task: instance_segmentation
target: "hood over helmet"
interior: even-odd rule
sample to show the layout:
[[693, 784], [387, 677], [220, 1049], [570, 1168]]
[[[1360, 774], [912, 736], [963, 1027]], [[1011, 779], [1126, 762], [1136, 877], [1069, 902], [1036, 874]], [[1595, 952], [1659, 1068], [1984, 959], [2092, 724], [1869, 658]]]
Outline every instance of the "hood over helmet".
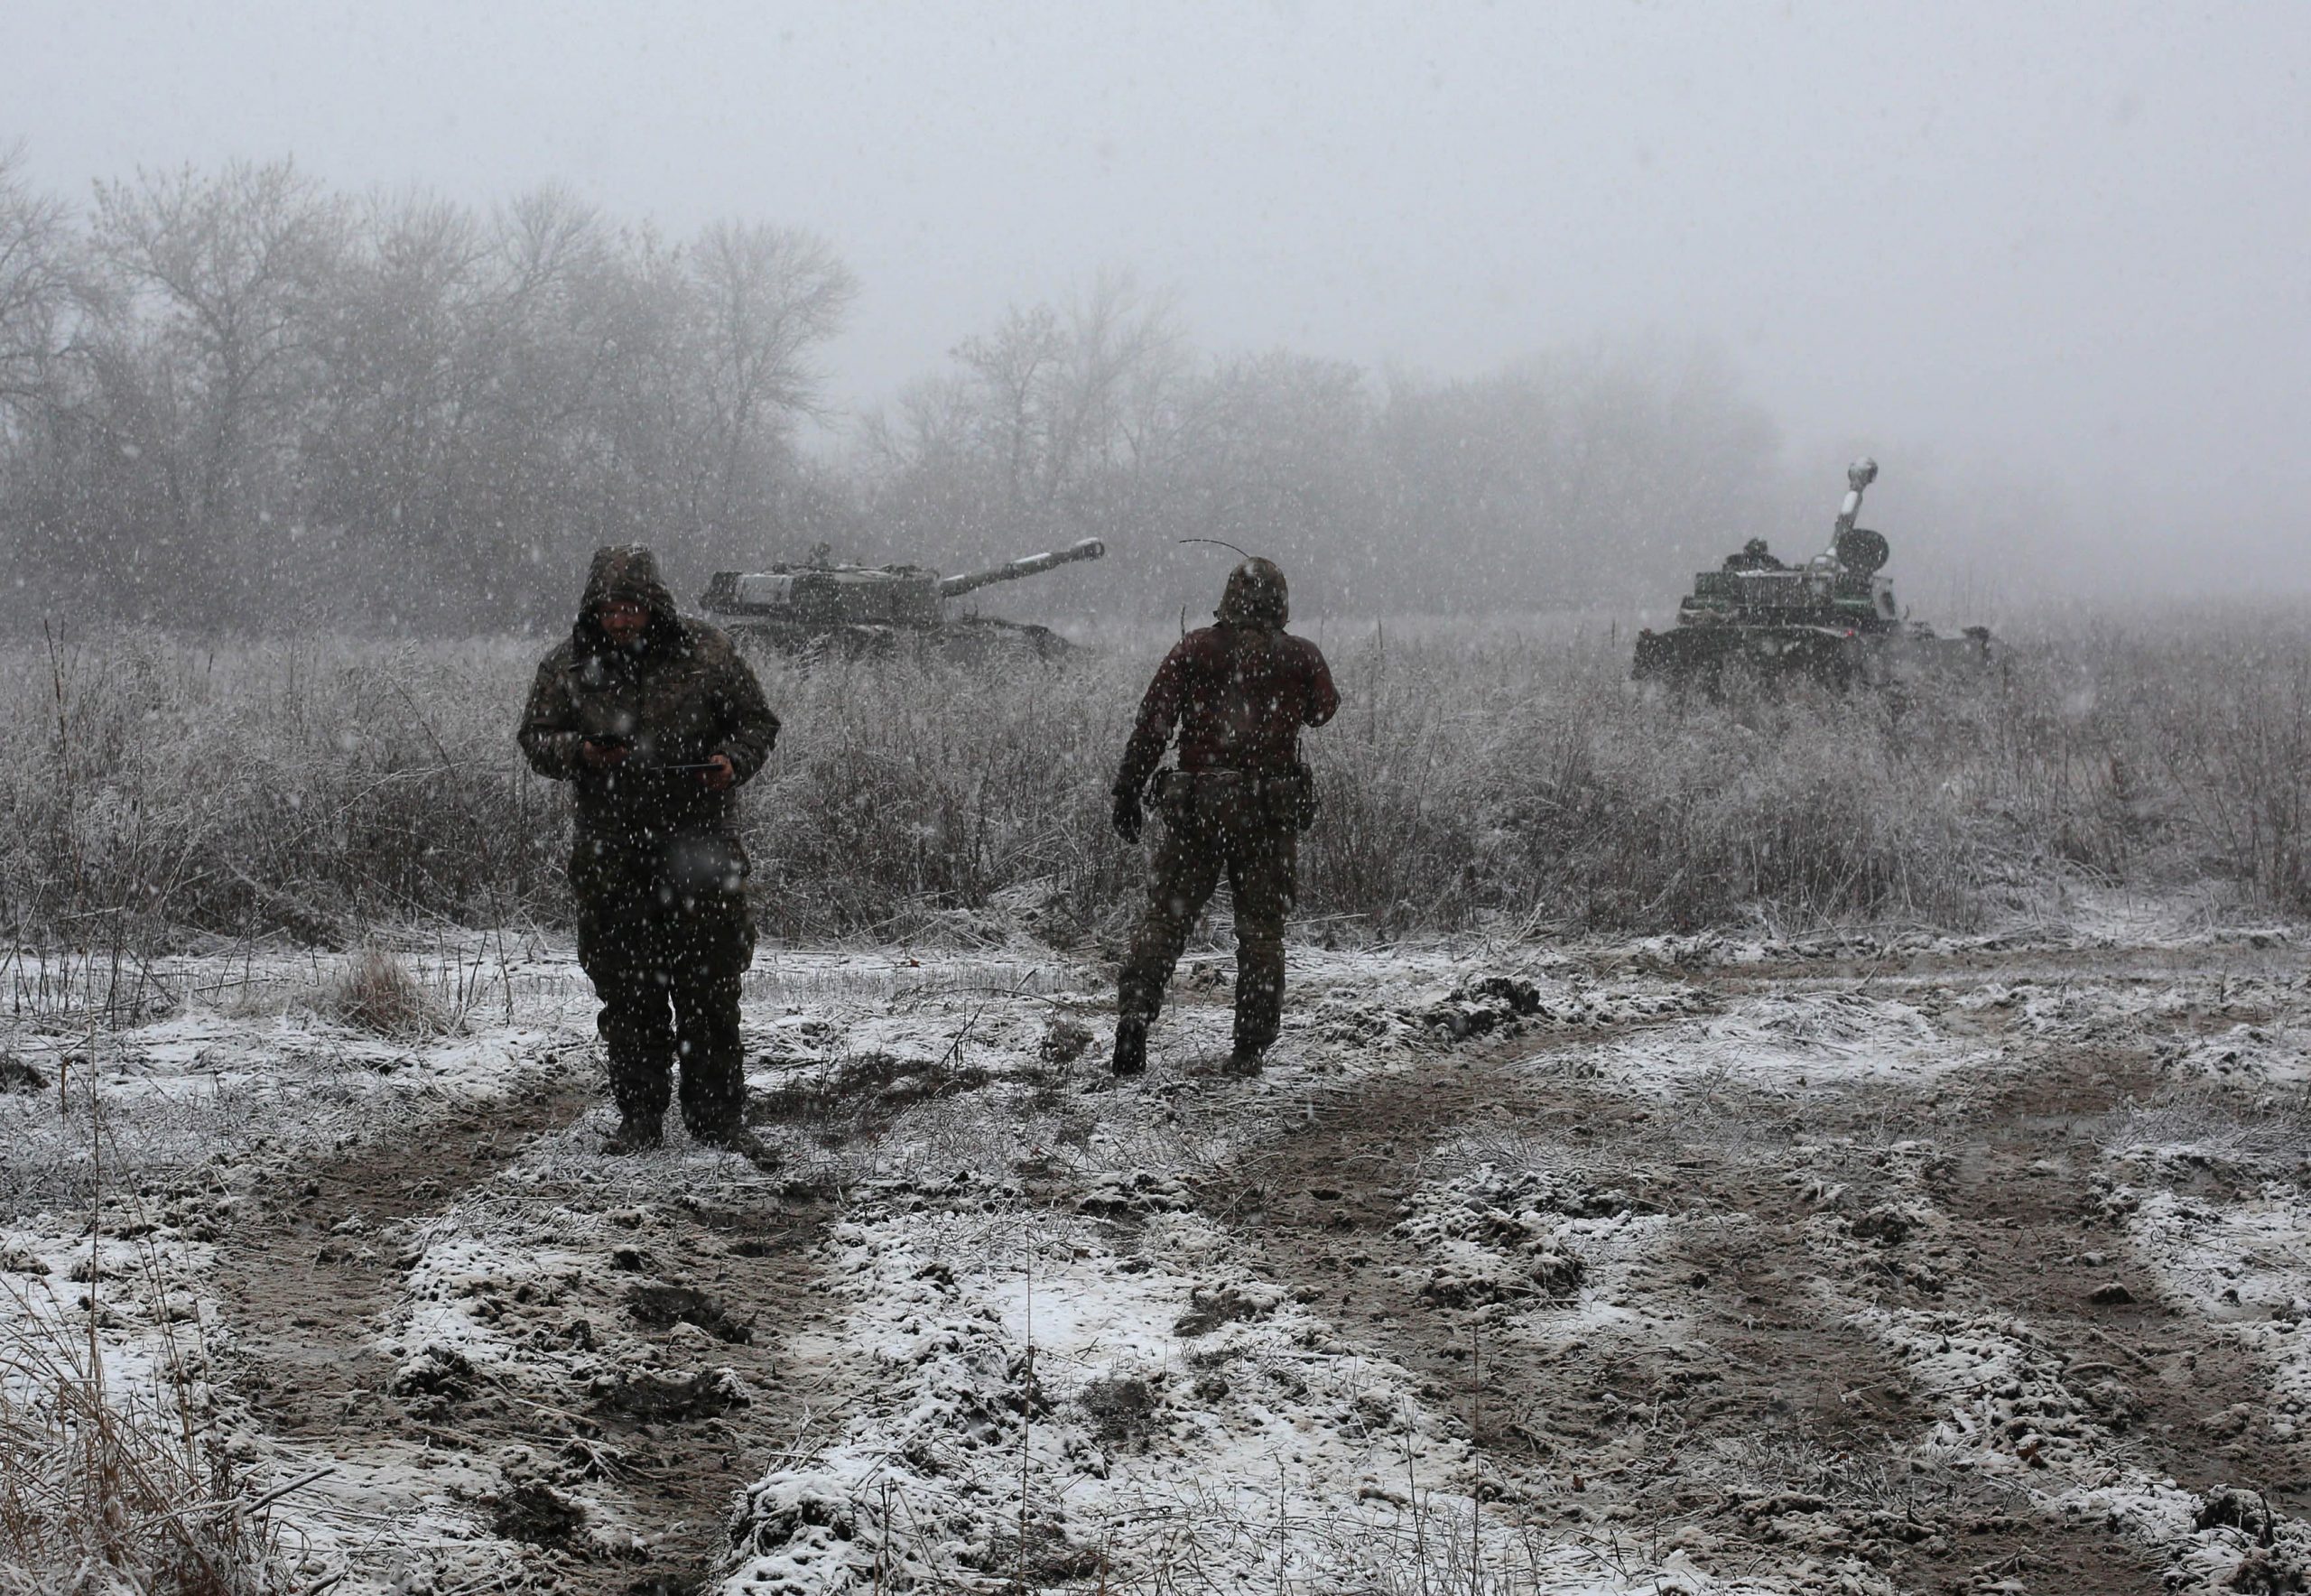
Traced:
[[1285, 577], [1278, 566], [1266, 558], [1256, 557], [1246, 560], [1230, 572], [1215, 617], [1224, 624], [1253, 625], [1282, 629], [1289, 617], [1288, 590]]
[[663, 580], [654, 551], [641, 544], [621, 544], [598, 548], [591, 560], [573, 632], [577, 653], [582, 656], [608, 653], [610, 645], [599, 623], [601, 608], [611, 602], [626, 601], [641, 604], [650, 614], [642, 648], [646, 652], [663, 651], [680, 641], [679, 616], [673, 597]]

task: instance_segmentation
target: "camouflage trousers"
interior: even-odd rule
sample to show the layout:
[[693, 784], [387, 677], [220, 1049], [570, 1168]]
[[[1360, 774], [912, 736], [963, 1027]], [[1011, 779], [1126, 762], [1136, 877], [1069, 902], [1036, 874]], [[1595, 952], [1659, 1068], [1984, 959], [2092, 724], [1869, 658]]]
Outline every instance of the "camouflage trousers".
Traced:
[[605, 1045], [612, 1095], [623, 1116], [655, 1122], [667, 1109], [678, 1065], [682, 1117], [693, 1132], [729, 1130], [741, 1123], [745, 1091], [739, 1003], [741, 976], [752, 960], [755, 934], [745, 888], [748, 863], [737, 839], [717, 836], [678, 838], [645, 848], [580, 839], [571, 877], [580, 902], [578, 956], [601, 1003], [597, 1025]]
[[1282, 798], [1237, 773], [1165, 774], [1159, 783], [1156, 808], [1164, 825], [1149, 866], [1147, 902], [1120, 972], [1118, 1009], [1122, 1016], [1153, 1019], [1191, 932], [1225, 874], [1230, 888], [1239, 951], [1233, 1040], [1238, 1048], [1258, 1052], [1271, 1044], [1279, 1032], [1285, 978], [1284, 929], [1295, 895], [1298, 824]]

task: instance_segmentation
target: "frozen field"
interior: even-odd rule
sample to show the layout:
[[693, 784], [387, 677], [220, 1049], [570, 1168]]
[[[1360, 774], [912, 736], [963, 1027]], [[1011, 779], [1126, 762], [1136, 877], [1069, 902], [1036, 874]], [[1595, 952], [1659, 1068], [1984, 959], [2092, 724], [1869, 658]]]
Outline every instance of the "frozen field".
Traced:
[[1184, 966], [1145, 1083], [1109, 1082], [1107, 976], [1025, 941], [981, 952], [765, 952], [746, 999], [756, 1120], [787, 1158], [777, 1177], [686, 1145], [622, 1162], [593, 1151], [606, 1123], [584, 981], [551, 946], [411, 958], [454, 1026], [396, 1041], [322, 1019], [326, 959], [156, 966], [143, 1024], [89, 1028], [20, 977], [0, 1108], [8, 1412], [18, 1429], [96, 1350], [113, 1406], [214, 1436], [261, 1510], [288, 1591], [859, 1591], [1690, 1592], [2296, 1590], [2311, 1569], [2307, 1179], [2311, 1007], [2300, 943], [2285, 929], [2208, 932], [2143, 909], [2002, 938], [1297, 948], [1286, 1035], [1265, 1080], [1237, 1084], [1198, 1072], [1226, 1047], [1226, 961]]

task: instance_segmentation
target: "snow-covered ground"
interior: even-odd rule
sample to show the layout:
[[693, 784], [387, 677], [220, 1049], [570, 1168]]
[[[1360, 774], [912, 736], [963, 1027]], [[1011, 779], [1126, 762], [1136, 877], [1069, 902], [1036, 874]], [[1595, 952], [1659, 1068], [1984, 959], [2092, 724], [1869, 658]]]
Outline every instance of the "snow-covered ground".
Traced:
[[2, 1031], [0, 1252], [9, 1401], [39, 1406], [39, 1349], [97, 1347], [109, 1387], [190, 1413], [267, 1489], [305, 1480], [268, 1507], [297, 1582], [407, 1591], [706, 1578], [764, 1596], [871, 1590], [1754, 1591], [2125, 1588], [2119, 1569], [2196, 1589], [2306, 1567], [2301, 1418], [2311, 1381], [2297, 1324], [2311, 1308], [2301, 1099], [2309, 993], [2283, 930], [2234, 935], [2173, 915], [2114, 936], [1513, 945], [1295, 951], [1289, 1023], [1264, 1078], [1236, 1083], [1202, 1072], [1227, 1046], [1227, 959], [1190, 957], [1141, 1084], [1106, 1077], [1107, 976], [1027, 941], [953, 951], [764, 951], [745, 992], [750, 1087], [775, 1174], [673, 1138], [658, 1155], [606, 1159], [586, 983], [557, 948], [407, 950], [432, 1026], [385, 1038], [330, 1018], [336, 970], [310, 957], [162, 968], [144, 1023], [112, 1028], [35, 1005]]

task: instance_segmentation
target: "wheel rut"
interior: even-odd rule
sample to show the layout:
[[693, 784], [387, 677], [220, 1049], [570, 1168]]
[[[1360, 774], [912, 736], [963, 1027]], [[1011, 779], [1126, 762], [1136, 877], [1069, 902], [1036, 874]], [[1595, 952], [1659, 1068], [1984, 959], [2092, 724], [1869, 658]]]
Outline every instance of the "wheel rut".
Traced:
[[[518, 1382], [485, 1371], [454, 1398], [394, 1390], [395, 1360], [380, 1344], [430, 1229], [501, 1177], [538, 1136], [566, 1129], [601, 1100], [597, 1081], [560, 1072], [481, 1110], [459, 1112], [317, 1165], [264, 1200], [219, 1246], [218, 1293], [232, 1335], [231, 1381], [269, 1431], [320, 1456], [455, 1457], [491, 1467], [510, 1457], [549, 1474], [566, 1492], [522, 1487], [469, 1504], [501, 1538], [519, 1544], [531, 1576], [563, 1591], [639, 1593], [695, 1590], [728, 1548], [726, 1524], [736, 1494], [788, 1447], [825, 1399], [788, 1352], [792, 1334], [820, 1321], [811, 1248], [831, 1207], [821, 1198], [787, 1198], [764, 1182], [691, 1192], [617, 1213], [608, 1239], [565, 1302], [510, 1305], [505, 1323], [521, 1349], [595, 1348], [611, 1355], [685, 1334], [749, 1394], [745, 1406], [707, 1415], [633, 1408], [577, 1386], [552, 1387], [553, 1362], [543, 1358]], [[517, 1199], [526, 1209], [599, 1214], [606, 1199], [581, 1179], [525, 1181]], [[589, 1497], [613, 1510], [615, 1542], [577, 1532], [560, 1503]], [[676, 1322], [692, 1300], [711, 1304], [719, 1341]], [[636, 1304], [681, 1304], [671, 1317]]]
[[[2003, 1100], [1963, 1124], [1937, 1118], [1935, 1091], [1876, 1088], [1810, 1098], [1802, 1118], [1784, 1100], [1728, 1101], [1712, 1125], [1564, 1072], [1513, 1068], [1539, 1055], [1592, 1048], [1604, 1035], [1489, 1041], [1337, 1096], [1200, 1195], [1207, 1211], [1240, 1228], [1281, 1285], [1423, 1378], [1425, 1397], [1454, 1415], [1478, 1446], [1481, 1479], [1568, 1520], [1693, 1525], [1710, 1532], [1724, 1554], [1852, 1552], [1908, 1591], [1969, 1591], [2017, 1577], [2029, 1588], [2159, 1593], [2166, 1571], [2157, 1554], [2109, 1525], [2052, 1520], [1985, 1481], [1897, 1479], [1884, 1464], [1915, 1447], [1936, 1420], [1898, 1351], [1832, 1304], [1839, 1300], [2026, 1313], [2074, 1358], [2128, 1360], [2108, 1348], [2164, 1318], [2152, 1285], [2137, 1281], [2133, 1318], [2054, 1311], [2074, 1299], [2046, 1270], [2090, 1251], [2084, 1174], [2028, 1224], [1985, 1210], [2012, 1190], [2010, 1163], [2044, 1141], [2028, 1099]], [[1644, 1176], [1676, 1217], [1675, 1246], [1631, 1273], [1629, 1296], [1675, 1306], [1632, 1332], [1521, 1335], [1501, 1309], [1447, 1310], [1421, 1292], [1432, 1259], [1398, 1226], [1425, 1160], [1472, 1127], [1526, 1137], [1610, 1179]], [[1951, 1199], [1952, 1282], [1930, 1295], [1892, 1276], [1855, 1280], [1806, 1239], [1814, 1202], [1764, 1151], [1822, 1138], [1879, 1145], [1906, 1122], [1980, 1177]], [[2201, 1347], [2187, 1371], [2176, 1350], [2147, 1337], [2146, 1356], [2172, 1362], [2132, 1370], [2145, 1418], [2123, 1442], [2123, 1458], [2195, 1489], [2252, 1480], [2292, 1509], [2296, 1482], [2282, 1460], [2207, 1445], [2187, 1415], [2258, 1394], [2257, 1372]], [[1691, 1462], [1722, 1447], [1790, 1461], [1852, 1489], [1761, 1501], [1712, 1482]], [[2099, 1245], [2115, 1254], [2124, 1243], [2105, 1228]]]

